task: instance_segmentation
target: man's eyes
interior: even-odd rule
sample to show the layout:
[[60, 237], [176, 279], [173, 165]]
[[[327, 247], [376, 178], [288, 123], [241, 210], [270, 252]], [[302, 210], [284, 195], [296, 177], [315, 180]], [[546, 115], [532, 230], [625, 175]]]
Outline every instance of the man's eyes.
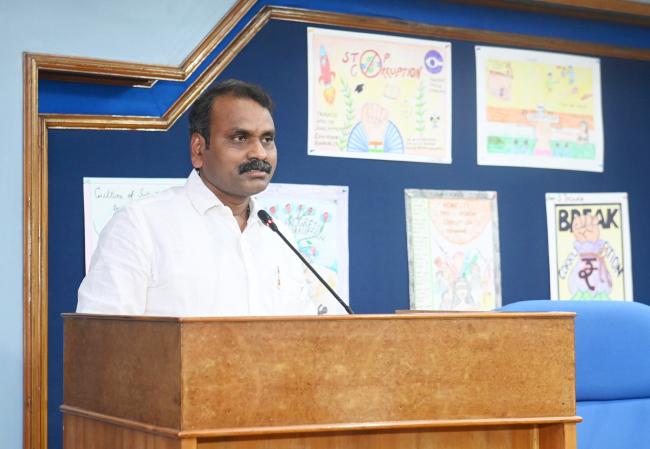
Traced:
[[[245, 134], [236, 134], [232, 136], [232, 140], [237, 143], [243, 143], [248, 141], [250, 137], [249, 135]], [[275, 140], [275, 136], [271, 135], [266, 135], [268, 136], [263, 136], [261, 137], [261, 141], [265, 144], [269, 144], [274, 142]]]

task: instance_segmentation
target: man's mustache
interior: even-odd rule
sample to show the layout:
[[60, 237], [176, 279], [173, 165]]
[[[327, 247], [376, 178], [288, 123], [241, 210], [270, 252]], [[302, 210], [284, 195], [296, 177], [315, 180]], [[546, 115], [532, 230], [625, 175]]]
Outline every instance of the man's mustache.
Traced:
[[253, 159], [244, 163], [239, 166], [239, 174], [241, 174], [254, 170], [262, 171], [270, 174], [272, 169], [272, 165], [266, 161], [257, 159]]

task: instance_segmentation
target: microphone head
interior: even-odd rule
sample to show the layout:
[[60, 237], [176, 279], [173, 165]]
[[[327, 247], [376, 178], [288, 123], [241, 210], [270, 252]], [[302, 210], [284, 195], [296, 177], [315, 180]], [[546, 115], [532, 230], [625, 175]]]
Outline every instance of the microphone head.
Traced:
[[274, 222], [272, 218], [265, 210], [261, 209], [260, 209], [257, 214], [259, 219], [263, 222], [262, 223], [269, 227], [274, 231], [277, 232], [278, 230], [277, 226]]

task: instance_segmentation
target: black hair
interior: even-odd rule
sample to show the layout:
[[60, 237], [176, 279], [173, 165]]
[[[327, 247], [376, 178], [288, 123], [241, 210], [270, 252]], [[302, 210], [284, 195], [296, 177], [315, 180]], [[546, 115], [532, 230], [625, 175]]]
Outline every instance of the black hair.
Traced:
[[206, 142], [206, 146], [209, 146], [210, 136], [210, 123], [213, 103], [216, 98], [229, 95], [238, 98], [245, 98], [253, 100], [261, 106], [271, 111], [273, 105], [270, 97], [260, 86], [235, 79], [231, 79], [219, 83], [201, 94], [191, 107], [189, 113], [189, 126], [190, 136], [196, 132], [203, 136]]

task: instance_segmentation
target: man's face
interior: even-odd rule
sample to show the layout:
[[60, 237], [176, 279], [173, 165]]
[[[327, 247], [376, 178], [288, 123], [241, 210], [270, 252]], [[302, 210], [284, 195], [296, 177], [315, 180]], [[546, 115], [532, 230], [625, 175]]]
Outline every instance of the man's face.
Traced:
[[192, 164], [199, 172], [205, 184], [222, 202], [229, 205], [234, 202], [238, 202], [264, 190], [270, 181], [275, 170], [277, 158], [275, 143], [275, 130], [273, 120], [269, 111], [251, 99], [226, 95], [217, 98], [213, 101], [210, 120], [210, 146], [206, 148], [205, 139], [198, 133], [192, 134], [190, 144]]

